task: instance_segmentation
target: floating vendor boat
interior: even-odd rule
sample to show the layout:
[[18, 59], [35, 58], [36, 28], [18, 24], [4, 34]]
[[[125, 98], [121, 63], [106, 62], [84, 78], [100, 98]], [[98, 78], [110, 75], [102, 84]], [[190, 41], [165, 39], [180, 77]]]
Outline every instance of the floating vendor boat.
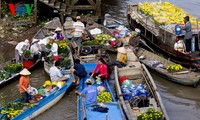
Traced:
[[165, 58], [153, 53], [141, 48], [139, 48], [136, 52], [137, 57], [140, 58], [140, 61], [153, 71], [161, 76], [166, 79], [179, 84], [185, 85], [196, 86], [200, 79], [200, 74], [197, 72], [193, 72], [189, 69], [183, 67], [179, 64], [177, 64], [173, 62], [169, 59], [165, 59]]
[[[46, 111], [47, 110], [59, 101], [63, 96], [69, 87], [70, 87], [72, 78], [70, 75], [70, 77], [65, 84], [59, 87], [54, 87], [49, 94], [44, 94], [46, 93], [34, 95], [37, 100], [37, 102], [33, 103], [22, 103], [20, 102], [20, 98], [15, 100], [14, 102], [9, 104], [6, 106], [2, 108], [0, 108], [1, 113], [0, 116], [1, 119], [6, 119], [6, 118], [14, 120], [30, 120], [34, 118], [40, 114]], [[42, 86], [37, 90], [39, 91], [43, 89], [43, 86]], [[70, 72], [66, 70], [65, 70], [62, 72]]]
[[[0, 86], [1, 86], [13, 80], [14, 79], [20, 78], [19, 77], [19, 73], [23, 68], [24, 67], [30, 70], [37, 66], [40, 62], [41, 61], [40, 57], [37, 61], [30, 61], [24, 60], [24, 64], [18, 63], [19, 64], [15, 64], [15, 58], [11, 59], [13, 60], [8, 61], [4, 64], [4, 68], [3, 70], [3, 67], [0, 71]], [[52, 29], [56, 29], [56, 28], [61, 26], [61, 23], [57, 22], [58, 18], [56, 18], [46, 23], [44, 27], [43, 27], [37, 32], [33, 38], [38, 39], [39, 39], [39, 43], [43, 49], [42, 45], [43, 46], [42, 44], [46, 44], [46, 40], [45, 38], [49, 39], [48, 38], [48, 36], [52, 35], [51, 34], [50, 30]], [[4, 69], [6, 69], [8, 68], [9, 70], [9, 72], [8, 72], [5, 70]], [[17, 68], [16, 69], [16, 70], [13, 69]], [[11, 67], [12, 64], [12, 69]]]
[[[112, 120], [122, 120], [126, 118], [123, 118], [123, 113], [119, 103], [115, 98], [111, 90], [107, 80], [105, 80], [105, 84], [104, 86], [106, 91], [102, 91], [98, 96], [97, 98], [98, 102], [97, 104], [85, 104], [85, 100], [84, 97], [80, 96], [78, 97], [77, 114], [78, 115], [77, 118], [79, 120], [86, 120], [84, 119], [91, 120]], [[92, 72], [96, 65], [96, 63], [85, 63], [83, 64], [86, 69], [87, 73], [88, 73]], [[86, 87], [85, 81], [90, 77], [89, 74], [85, 78], [81, 79], [79, 86], [79, 91], [81, 92]], [[98, 108], [99, 106], [103, 106], [100, 108], [104, 109], [108, 109], [101, 112], [97, 110], [97, 106]], [[96, 81], [93, 85], [97, 86], [97, 88], [99, 87], [103, 87], [98, 83]]]
[[[200, 61], [199, 42], [199, 28], [200, 28], [198, 20], [182, 10], [182, 9], [176, 7], [168, 2], [143, 2], [145, 3], [141, 3], [130, 5], [128, 5], [128, 21], [130, 25], [133, 29], [138, 28], [141, 30], [141, 37], [142, 37], [146, 40], [147, 44], [154, 48], [165, 56], [176, 62], [188, 67], [193, 67], [198, 68], [198, 65]], [[173, 49], [177, 38], [176, 33], [175, 27], [178, 23], [184, 25], [183, 18], [188, 15], [190, 16], [190, 21], [192, 25], [192, 31], [193, 35], [192, 42], [192, 53], [187, 54], [185, 53], [180, 52]], [[183, 31], [183, 35], [185, 34]]]
[[[152, 118], [150, 117], [156, 118], [156, 117], [160, 120], [169, 120], [169, 118], [166, 111], [159, 93], [152, 77], [147, 69], [144, 65], [139, 62], [136, 56], [131, 49], [128, 48], [126, 49], [127, 53], [127, 64], [125, 67], [119, 68], [116, 65], [114, 70], [115, 74], [116, 90], [118, 98], [125, 113], [128, 120], [139, 120], [145, 117], [145, 119], [149, 120]], [[119, 51], [117, 57], [121, 55], [120, 54]]]

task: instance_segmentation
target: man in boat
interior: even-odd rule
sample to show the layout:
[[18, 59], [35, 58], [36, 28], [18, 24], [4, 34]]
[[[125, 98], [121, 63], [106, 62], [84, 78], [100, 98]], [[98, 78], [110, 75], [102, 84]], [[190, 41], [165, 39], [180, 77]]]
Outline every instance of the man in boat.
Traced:
[[78, 95], [82, 95], [85, 94], [86, 95], [86, 99], [85, 104], [97, 103], [98, 90], [97, 87], [92, 85], [93, 81], [91, 79], [87, 79], [85, 82], [87, 86], [88, 87], [84, 88], [82, 92], [76, 91], [74, 92], [77, 93]]
[[38, 45], [39, 40], [37, 39], [33, 39], [30, 47], [31, 57], [34, 58], [32, 59], [36, 61], [39, 57], [41, 55], [41, 51], [40, 53], [41, 49], [41, 48], [39, 44]]
[[185, 37], [184, 37], [186, 48], [186, 52], [189, 52], [190, 54], [191, 50], [191, 46], [192, 32], [192, 25], [189, 20], [189, 16], [185, 16], [187, 17], [184, 17], [184, 21], [185, 25], [180, 27], [183, 29], [181, 30], [185, 30]]
[[16, 63], [18, 63], [20, 59], [21, 60], [23, 64], [23, 54], [24, 50], [28, 50], [30, 45], [29, 46], [29, 41], [27, 38], [25, 41], [19, 42], [15, 48], [15, 55]]
[[51, 67], [49, 73], [50, 73], [50, 77], [52, 82], [54, 81], [58, 82], [59, 81], [64, 81], [68, 80], [69, 76], [70, 75], [64, 75], [62, 74], [60, 68], [59, 70], [60, 66], [60, 61], [56, 61], [54, 66]]
[[85, 25], [81, 22], [81, 18], [82, 17], [78, 16], [76, 18], [77, 21], [73, 23], [73, 30], [68, 33], [71, 34], [73, 33], [72, 41], [75, 43], [75, 47], [78, 47], [78, 55], [80, 55], [80, 50], [82, 39], [82, 38], [84, 34]]
[[27, 90], [28, 92], [28, 88], [32, 87], [30, 85], [30, 77], [29, 77], [31, 73], [25, 68], [19, 73], [21, 76], [19, 82], [19, 90], [21, 94], [22, 97], [21, 102], [25, 103], [28, 102], [29, 102], [28, 95]]
[[59, 44], [55, 43], [55, 39], [52, 37], [48, 38], [50, 39], [51, 49], [50, 50], [53, 55], [55, 60], [58, 61], [60, 59], [58, 55], [58, 45]]
[[73, 23], [74, 23], [73, 19], [70, 17], [66, 17], [64, 25], [63, 25], [66, 32], [66, 34], [67, 38], [71, 40], [72, 36], [72, 35], [67, 32], [72, 31], [73, 27]]
[[[84, 66], [81, 64], [80, 65], [80, 60], [79, 59], [75, 59], [74, 63], [75, 63], [74, 67], [71, 68], [70, 71], [72, 75], [73, 80], [72, 81], [72, 82], [76, 82], [77, 83], [75, 84], [79, 84], [80, 79], [86, 77], [87, 73]], [[77, 82], [75, 79], [75, 76], [74, 76], [75, 74], [78, 78]]]

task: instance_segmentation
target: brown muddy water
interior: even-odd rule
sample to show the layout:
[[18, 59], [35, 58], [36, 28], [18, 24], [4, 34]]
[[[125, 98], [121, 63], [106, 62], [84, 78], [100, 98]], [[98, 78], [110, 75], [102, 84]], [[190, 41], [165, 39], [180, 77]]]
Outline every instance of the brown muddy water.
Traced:
[[[200, 120], [200, 85], [198, 85], [196, 89], [191, 87], [178, 85], [166, 80], [161, 78], [153, 73], [152, 74], [153, 78], [155, 81], [162, 98], [164, 104], [167, 112], [171, 120]], [[75, 87], [71, 87], [64, 96], [57, 104], [34, 119], [35, 120], [77, 120], [76, 113], [76, 108], [77, 110], [76, 103], [77, 99], [74, 91]], [[117, 19], [126, 20], [126, 5], [130, 3], [135, 3], [139, 2], [148, 1], [148, 0], [104, 0], [103, 6], [104, 8], [102, 12], [104, 13], [108, 13], [112, 15]], [[164, 0], [170, 2], [182, 8], [196, 17], [200, 18], [200, 14], [198, 13], [200, 10], [199, 5], [200, 7], [200, 0]], [[0, 89], [0, 100], [2, 101], [3, 99], [9, 102], [16, 98], [20, 96], [18, 90], [18, 80], [16, 80], [11, 83], [1, 88]], [[44, 71], [42, 66], [32, 71], [31, 78], [31, 85], [34, 87], [38, 87], [43, 84], [45, 80], [49, 79], [49, 78]], [[14, 47], [7, 46], [0, 44], [0, 62], [5, 61], [11, 59], [14, 54]]]

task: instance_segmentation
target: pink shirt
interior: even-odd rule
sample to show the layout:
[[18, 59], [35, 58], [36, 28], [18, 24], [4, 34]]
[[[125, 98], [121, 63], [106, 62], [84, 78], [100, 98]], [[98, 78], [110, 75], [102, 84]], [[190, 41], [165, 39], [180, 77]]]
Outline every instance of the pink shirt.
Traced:
[[98, 72], [102, 75], [100, 76], [104, 76], [106, 79], [108, 76], [107, 66], [105, 64], [99, 65], [101, 64], [97, 64], [93, 72], [91, 73], [95, 74], [93, 73], [98, 73]]

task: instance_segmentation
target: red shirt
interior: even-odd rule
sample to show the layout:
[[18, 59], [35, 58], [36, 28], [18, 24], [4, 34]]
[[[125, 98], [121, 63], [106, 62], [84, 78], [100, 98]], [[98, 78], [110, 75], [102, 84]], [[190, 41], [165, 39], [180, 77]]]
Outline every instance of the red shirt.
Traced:
[[[21, 94], [22, 93], [25, 92], [24, 88], [27, 89], [29, 87], [29, 81], [30, 81], [30, 79], [28, 75], [27, 77], [23, 76], [20, 77], [19, 86], [20, 89], [19, 89]], [[23, 87], [25, 87], [23, 88]]]
[[100, 65], [102, 64], [97, 64], [95, 68], [92, 73], [94, 74], [95, 73], [100, 73], [101, 75], [102, 76], [106, 78], [108, 77], [108, 75], [107, 66], [104, 64]]

